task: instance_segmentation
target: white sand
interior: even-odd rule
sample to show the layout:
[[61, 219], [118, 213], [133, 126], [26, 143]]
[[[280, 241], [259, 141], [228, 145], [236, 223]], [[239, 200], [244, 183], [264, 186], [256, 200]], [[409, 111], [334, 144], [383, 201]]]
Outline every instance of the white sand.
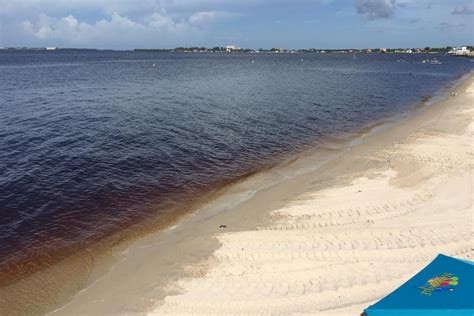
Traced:
[[410, 131], [405, 133], [395, 130], [381, 133], [400, 133], [383, 144], [348, 157], [346, 163], [362, 163], [365, 167], [338, 177], [330, 187], [315, 189], [300, 195], [272, 213], [272, 223], [255, 229], [214, 234], [222, 244], [207, 261], [187, 267], [188, 273], [169, 285], [168, 291], [175, 293], [157, 303], [151, 315], [214, 314], [220, 315], [239, 314], [284, 314], [359, 315], [363, 309], [395, 289], [427, 264], [439, 253], [474, 260], [473, 235], [473, 200], [474, 130], [474, 85], [471, 77], [470, 83], [437, 109], [433, 109], [412, 122]]

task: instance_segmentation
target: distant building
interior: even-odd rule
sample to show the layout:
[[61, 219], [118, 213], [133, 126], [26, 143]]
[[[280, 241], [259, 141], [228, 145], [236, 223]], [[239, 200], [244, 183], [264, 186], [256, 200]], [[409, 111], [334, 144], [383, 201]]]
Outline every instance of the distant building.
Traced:
[[387, 49], [385, 48], [380, 48], [380, 52], [382, 53], [386, 53], [387, 51]]
[[57, 47], [46, 47], [46, 50], [50, 51], [57, 50]]
[[461, 46], [463, 47], [455, 47], [449, 51], [448, 50], [447, 54], [455, 56], [470, 56], [471, 51], [465, 46]]
[[234, 45], [227, 45], [226, 48], [226, 52], [232, 52], [230, 51], [240, 50], [240, 48]]
[[370, 48], [366, 50], [367, 53], [371, 53], [372, 52], [372, 48], [371, 50]]

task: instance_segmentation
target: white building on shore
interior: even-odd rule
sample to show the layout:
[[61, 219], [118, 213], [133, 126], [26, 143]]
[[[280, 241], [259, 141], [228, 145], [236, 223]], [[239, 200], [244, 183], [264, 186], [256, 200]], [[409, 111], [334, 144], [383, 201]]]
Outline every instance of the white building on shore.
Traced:
[[227, 45], [226, 48], [226, 52], [230, 52], [238, 50], [240, 50], [240, 48], [235, 45]]
[[463, 47], [455, 47], [446, 53], [449, 55], [458, 56], [469, 56], [471, 52], [466, 46], [461, 46]]

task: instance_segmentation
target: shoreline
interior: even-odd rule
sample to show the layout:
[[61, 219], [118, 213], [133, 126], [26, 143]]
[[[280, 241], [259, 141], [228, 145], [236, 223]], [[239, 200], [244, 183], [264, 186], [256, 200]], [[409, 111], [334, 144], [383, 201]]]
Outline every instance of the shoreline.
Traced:
[[[326, 187], [339, 181], [332, 179], [337, 173], [332, 173], [337, 167], [337, 161], [343, 159], [347, 152], [365, 146], [368, 138], [369, 143], [392, 128], [396, 128], [430, 111], [432, 106], [439, 107], [439, 103], [450, 102], [448, 91], [441, 92], [445, 100], [434, 100], [435, 104], [422, 106], [421, 110], [415, 106], [398, 116], [387, 118], [361, 129], [359, 134], [354, 133], [351, 142], [347, 138], [334, 148], [311, 150], [298, 154], [293, 158], [284, 159], [284, 162], [254, 173], [209, 194], [209, 200], [203, 199], [196, 210], [183, 213], [181, 217], [170, 220], [172, 226], [160, 231], [158, 227], [146, 233], [136, 235], [129, 240], [115, 246], [100, 259], [87, 258], [92, 261], [84, 264], [87, 268], [87, 278], [81, 280], [67, 296], [75, 292], [73, 299], [63, 297], [55, 300], [53, 306], [68, 301], [64, 306], [55, 309], [50, 315], [93, 312], [101, 314], [110, 312], [111, 307], [114, 313], [125, 313], [122, 308], [134, 306], [133, 311], [137, 313], [144, 313], [148, 310], [153, 310], [155, 305], [163, 298], [179, 291], [175, 288], [163, 288], [163, 282], [170, 284], [176, 283], [184, 275], [203, 276], [209, 268], [203, 261], [208, 260], [223, 243], [215, 236], [223, 232], [219, 227], [224, 222], [227, 226], [225, 231], [230, 233], [259, 227], [271, 224], [276, 219], [268, 214], [284, 206], [289, 201], [319, 186]], [[102, 301], [93, 298], [110, 287], [118, 288], [130, 279], [132, 269], [143, 269], [133, 289], [142, 292], [130, 301], [126, 289], [118, 290], [114, 295], [122, 298], [123, 306], [112, 307], [106, 298]], [[472, 81], [472, 74], [467, 74], [464, 79], [460, 78], [450, 82], [441, 90], [462, 89], [468, 81]], [[315, 162], [327, 166], [328, 170], [317, 175], [317, 180], [310, 180], [319, 169]], [[80, 310], [81, 306], [93, 302], [92, 310]], [[276, 201], [269, 201], [275, 193], [282, 197]], [[149, 281], [147, 275], [158, 273], [156, 279]], [[173, 244], [186, 251], [177, 254]], [[257, 214], [248, 211], [249, 204], [252, 209], [260, 209]], [[71, 267], [63, 267], [70, 275]], [[141, 260], [149, 261], [149, 264], [142, 265]], [[339, 170], [338, 173], [344, 174], [348, 170]], [[200, 243], [195, 240], [189, 244], [191, 239], [197, 239]], [[346, 147], [345, 141], [351, 144]], [[197, 232], [191, 232], [197, 228]]]
[[329, 171], [337, 180], [322, 180], [323, 185], [314, 183], [311, 189], [272, 211], [270, 224], [258, 225], [254, 228], [215, 234], [221, 245], [204, 264], [207, 270], [197, 275], [190, 273], [171, 286], [175, 291], [158, 304], [151, 314], [210, 313], [298, 313], [350, 315], [360, 313], [366, 306], [387, 294], [424, 266], [439, 252], [470, 260], [474, 255], [472, 244], [472, 151], [474, 89], [472, 77], [457, 90], [460, 95], [437, 104], [421, 115], [410, 119], [378, 135], [352, 152], [357, 158], [349, 157], [340, 174]]
[[[301, 157], [289, 163], [290, 173], [300, 169], [300, 174], [285, 177], [285, 170], [275, 168], [266, 173], [261, 173], [234, 186], [203, 209], [184, 217], [180, 224], [170, 230], [146, 236], [134, 242], [131, 246], [117, 254], [121, 256], [114, 269], [77, 296], [69, 303], [49, 315], [104, 313], [128, 313], [144, 314], [153, 310], [158, 314], [198, 311], [199, 307], [209, 307], [208, 312], [222, 312], [225, 305], [213, 306], [208, 300], [226, 294], [229, 288], [215, 280], [214, 275], [221, 281], [229, 274], [228, 283], [235, 284], [243, 270], [236, 271], [233, 258], [250, 271], [256, 273], [251, 266], [252, 261], [266, 267], [261, 254], [270, 250], [258, 248], [248, 256], [241, 257], [236, 244], [244, 245], [243, 249], [251, 249], [255, 240], [270, 248], [276, 232], [289, 225], [290, 229], [283, 229], [286, 235], [291, 233], [292, 225], [305, 225], [305, 223], [286, 223], [292, 214], [285, 213], [285, 208], [291, 208], [305, 200], [308, 192], [331, 192], [338, 189], [360, 186], [369, 190], [374, 184], [385, 186], [391, 195], [390, 183], [397, 183], [396, 190], [418, 185], [398, 179], [395, 174], [383, 172], [388, 163], [382, 159], [366, 159], [367, 152], [384, 151], [388, 145], [405, 139], [436, 119], [437, 115], [449, 113], [451, 109], [443, 106], [461, 101], [465, 97], [464, 93], [473, 80], [471, 76], [454, 89], [461, 94], [454, 98], [449, 97], [429, 107], [417, 115], [404, 119], [378, 133], [366, 135], [363, 142], [349, 148], [337, 158], [325, 162], [324, 171], [314, 166], [315, 157]], [[403, 218], [400, 207], [428, 203], [434, 194], [427, 189], [424, 195], [418, 192], [399, 203], [395, 210]], [[259, 178], [273, 177], [283, 180], [256, 192], [248, 190]], [[402, 262], [410, 262], [410, 271], [414, 272], [432, 257], [427, 254], [419, 258], [398, 262], [398, 269], [403, 270]], [[401, 273], [383, 284], [379, 291], [387, 291], [407, 277], [407, 273]], [[334, 253], [322, 251], [314, 259], [330, 258]], [[228, 201], [233, 197], [248, 198], [234, 205]], [[273, 253], [283, 253], [281, 260], [290, 260], [283, 254], [289, 250], [277, 248]], [[379, 297], [376, 295], [357, 303], [361, 306]], [[417, 176], [423, 179], [438, 171], [434, 170]], [[386, 256], [388, 249], [376, 256], [380, 262]], [[420, 237], [414, 240], [425, 244], [431, 240]], [[301, 214], [306, 221], [316, 215], [311, 214]], [[268, 233], [269, 237], [259, 240], [260, 232]], [[335, 229], [329, 219], [326, 223], [330, 231]], [[409, 178], [409, 170], [397, 173]], [[242, 290], [247, 288], [243, 283], [236, 287]], [[366, 230], [372, 223], [365, 227], [363, 223], [356, 223]], [[251, 284], [262, 282], [257, 277]], [[352, 156], [358, 157], [358, 161], [350, 161]], [[385, 235], [383, 228], [378, 228], [379, 233]], [[416, 241], [410, 251], [416, 251]], [[302, 247], [299, 240], [294, 247]], [[220, 229], [219, 225], [226, 225], [226, 229]], [[384, 223], [384, 228], [390, 227], [389, 223]], [[308, 171], [301, 167], [315, 168]], [[237, 289], [233, 288], [231, 292], [235, 295]], [[103, 291], [114, 289], [105, 295]], [[112, 306], [113, 301], [122, 303]], [[126, 282], [127, 290], [121, 287]], [[424, 233], [432, 233], [428, 228]], [[367, 178], [367, 169], [371, 170]], [[318, 284], [320, 290], [324, 285]], [[244, 304], [240, 301], [236, 306]], [[357, 180], [363, 179], [361, 184]], [[370, 233], [366, 238], [370, 240]], [[376, 252], [377, 248], [370, 250]]]

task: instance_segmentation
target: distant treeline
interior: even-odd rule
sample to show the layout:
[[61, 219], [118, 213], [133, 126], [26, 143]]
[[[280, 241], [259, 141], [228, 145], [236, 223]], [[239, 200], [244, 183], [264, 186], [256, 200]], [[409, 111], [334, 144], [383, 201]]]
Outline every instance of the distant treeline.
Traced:
[[[226, 48], [224, 47], [215, 47], [211, 48], [201, 47], [175, 47], [177, 48], [169, 49], [151, 49], [153, 48], [147, 49], [134, 49], [134, 51], [151, 52], [226, 52]], [[253, 51], [250, 49], [239, 49], [234, 51], [244, 52], [248, 52]]]
[[[326, 49], [318, 48], [296, 49], [290, 49], [276, 48], [266, 49], [262, 48], [256, 49], [241, 48], [230, 50], [233, 52], [249, 52], [272, 53], [294, 53], [301, 52], [324, 53], [445, 53], [451, 50], [454, 47], [449, 46], [445, 47], [435, 47], [413, 48], [375, 48], [355, 49], [351, 48], [341, 49]], [[229, 52], [229, 50], [224, 47], [220, 47], [216, 46], [211, 48], [201, 47], [178, 47], [171, 49], [135, 49], [135, 51], [150, 52]], [[472, 47], [468, 45], [468, 49], [472, 49]]]
[[[274, 48], [268, 49], [261, 48], [257, 49], [241, 48], [237, 48], [230, 50], [225, 47], [216, 46], [211, 48], [201, 47], [179, 47], [166, 49], [158, 48], [137, 48], [133, 51], [140, 52], [228, 52], [230, 51], [235, 52], [268, 53], [339, 53], [446, 53], [454, 48], [450, 46], [442, 47], [407, 48], [374, 48], [356, 49], [352, 48], [340, 49], [327, 49], [317, 48], [295, 49]], [[80, 48], [61, 48], [53, 47], [49, 48], [43, 47], [0, 47], [0, 50], [44, 50], [79, 51], [115, 51], [110, 49]], [[468, 50], [474, 51], [474, 46], [467, 46]]]

